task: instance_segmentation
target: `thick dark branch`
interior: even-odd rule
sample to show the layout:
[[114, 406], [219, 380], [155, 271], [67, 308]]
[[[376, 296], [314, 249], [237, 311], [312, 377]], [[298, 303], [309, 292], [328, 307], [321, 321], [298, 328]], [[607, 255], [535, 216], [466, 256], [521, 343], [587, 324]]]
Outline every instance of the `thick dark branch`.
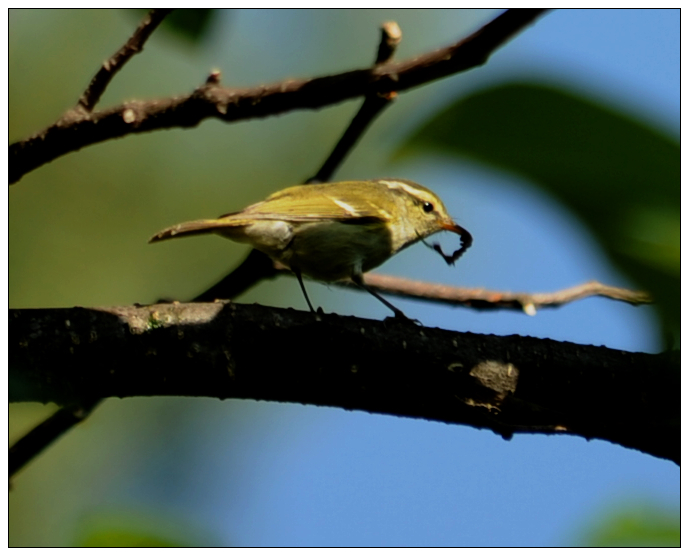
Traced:
[[194, 127], [205, 119], [213, 117], [228, 122], [279, 114], [296, 109], [316, 109], [367, 94], [385, 95], [397, 91], [403, 91], [483, 64], [499, 46], [544, 13], [542, 9], [518, 9], [507, 11], [467, 38], [445, 48], [402, 62], [389, 62], [365, 69], [312, 79], [290, 80], [275, 84], [240, 90], [223, 88], [216, 83], [206, 83], [191, 94], [172, 98], [147, 101], [133, 101], [99, 112], [84, 114], [83, 110], [71, 110], [57, 122], [34, 136], [11, 145], [9, 149], [9, 181], [14, 184], [26, 173], [58, 157], [89, 145], [129, 134], [176, 127]]
[[110, 58], [106, 60], [78, 101], [78, 107], [82, 108], [85, 112], [90, 113], [98, 102], [113, 77], [126, 63], [131, 57], [143, 50], [143, 46], [153, 32], [163, 20], [172, 10], [168, 9], [152, 9], [143, 20], [130, 39]]
[[9, 341], [10, 401], [77, 403], [97, 397], [175, 395], [255, 399], [332, 406], [488, 428], [507, 438], [516, 432], [567, 434], [606, 440], [680, 462], [680, 364], [677, 352], [655, 355], [516, 336], [499, 337], [424, 328], [391, 319], [382, 322], [356, 318], [223, 303], [89, 309], [27, 309], [10, 311]]

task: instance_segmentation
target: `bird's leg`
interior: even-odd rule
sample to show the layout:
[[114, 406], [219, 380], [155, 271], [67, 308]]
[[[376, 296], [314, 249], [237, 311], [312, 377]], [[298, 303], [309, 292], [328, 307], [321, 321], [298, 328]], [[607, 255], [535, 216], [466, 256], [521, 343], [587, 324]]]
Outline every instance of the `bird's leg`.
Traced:
[[310, 301], [305, 288], [300, 270], [296, 269], [292, 269], [297, 278], [303, 293], [311, 312], [314, 313], [316, 312], [313, 307]]
[[357, 285], [371, 294], [375, 297], [390, 309], [394, 312], [395, 317], [407, 320], [410, 320], [404, 313], [389, 302], [380, 295], [366, 285], [361, 274], [356, 274], [352, 276], [352, 281]]

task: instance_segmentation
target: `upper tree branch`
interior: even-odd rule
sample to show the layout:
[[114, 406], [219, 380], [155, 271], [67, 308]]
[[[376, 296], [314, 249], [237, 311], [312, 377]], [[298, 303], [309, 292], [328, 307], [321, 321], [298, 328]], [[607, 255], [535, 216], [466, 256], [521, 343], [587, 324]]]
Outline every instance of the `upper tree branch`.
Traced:
[[315, 109], [367, 94], [386, 94], [396, 91], [403, 91], [428, 82], [481, 65], [502, 44], [519, 31], [543, 14], [543, 9], [518, 9], [505, 12], [470, 36], [452, 45], [406, 61], [385, 63], [372, 67], [319, 78], [294, 80], [247, 89], [227, 89], [213, 82], [204, 84], [191, 94], [172, 98], [146, 101], [133, 101], [105, 110], [85, 114], [83, 110], [71, 110], [57, 122], [34, 136], [11, 145], [9, 149], [9, 182], [14, 183], [28, 172], [58, 157], [89, 145], [129, 134], [176, 127], [194, 127], [205, 119], [213, 117], [228, 122], [279, 114], [296, 109]]
[[98, 309], [29, 309], [9, 311], [9, 363], [10, 401], [84, 403], [97, 397], [175, 395], [245, 398], [331, 406], [489, 428], [507, 438], [514, 432], [566, 434], [603, 439], [678, 462], [680, 455], [680, 363], [678, 353], [652, 355], [533, 338], [491, 336], [424, 328], [392, 319], [381, 321], [227, 303], [199, 303]]

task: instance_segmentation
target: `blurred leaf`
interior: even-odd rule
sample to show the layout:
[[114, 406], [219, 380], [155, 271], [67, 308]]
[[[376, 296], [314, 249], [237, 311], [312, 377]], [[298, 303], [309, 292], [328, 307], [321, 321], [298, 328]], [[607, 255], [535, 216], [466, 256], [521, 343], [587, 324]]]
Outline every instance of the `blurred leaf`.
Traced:
[[158, 514], [144, 513], [137, 511], [106, 512], [90, 514], [81, 525], [76, 546], [85, 547], [185, 547], [218, 545], [214, 540], [210, 540], [211, 536], [194, 528], [186, 523], [167, 519]]
[[[204, 35], [208, 30], [212, 21], [217, 15], [217, 9], [206, 8], [204, 9], [175, 9], [165, 18], [162, 24], [162, 28], [173, 33], [177, 36], [196, 43], [203, 39]], [[137, 14], [141, 19], [148, 10], [136, 9]]]
[[86, 547], [165, 547], [190, 546], [185, 544], [180, 544], [172, 540], [150, 534], [119, 529], [97, 531], [93, 532], [82, 540], [79, 546]]
[[593, 547], [680, 547], [680, 521], [678, 516], [658, 508], [641, 505], [633, 508], [627, 508], [610, 514], [583, 534], [582, 545]]
[[672, 333], [680, 330], [680, 147], [677, 141], [623, 114], [569, 92], [541, 85], [525, 83], [509, 83], [465, 97], [443, 110], [417, 130], [402, 148], [399, 154], [408, 155], [418, 148], [443, 151], [493, 165], [524, 176], [557, 198], [578, 215], [591, 230], [613, 262], [643, 288], [652, 292], [664, 324]]
[[216, 9], [205, 8], [207, 9], [176, 9], [164, 20], [164, 26], [168, 29], [194, 42], [198, 42], [204, 36], [216, 14]]

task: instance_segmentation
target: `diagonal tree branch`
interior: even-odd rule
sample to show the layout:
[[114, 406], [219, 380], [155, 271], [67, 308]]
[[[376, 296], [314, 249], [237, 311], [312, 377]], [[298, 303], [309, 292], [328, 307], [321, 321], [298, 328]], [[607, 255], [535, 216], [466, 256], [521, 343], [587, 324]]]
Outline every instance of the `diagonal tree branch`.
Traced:
[[509, 439], [513, 433], [565, 434], [606, 440], [680, 463], [680, 360], [678, 351], [655, 355], [532, 338], [472, 334], [420, 327], [391, 319], [380, 321], [220, 302], [92, 309], [27, 309], [10, 311], [9, 359], [10, 401], [54, 401], [61, 404], [88, 403], [93, 397], [171, 395], [255, 399], [331, 406], [487, 428]]
[[[361, 107], [324, 163], [314, 176], [308, 179], [305, 183], [328, 182], [336, 170], [377, 116], [395, 97], [395, 92], [385, 95], [371, 94], [367, 95]], [[212, 301], [216, 299], [232, 299], [262, 280], [272, 278], [278, 274], [275, 265], [269, 257], [257, 250], [252, 249], [246, 259], [236, 268], [207, 290], [195, 297], [193, 301]], [[375, 63], [382, 64], [391, 59], [402, 38], [401, 30], [395, 22], [386, 22], [381, 27], [381, 37]]]
[[546, 11], [541, 9], [514, 9], [505, 12], [470, 36], [445, 48], [401, 62], [389, 62], [372, 67], [319, 78], [293, 80], [247, 89], [227, 89], [214, 82], [204, 84], [189, 95], [146, 101], [133, 101], [105, 110], [85, 114], [83, 110], [71, 110], [56, 123], [26, 139], [12, 144], [9, 149], [9, 181], [14, 184], [25, 174], [58, 157], [96, 143], [130, 134], [177, 127], [194, 127], [207, 118], [215, 118], [228, 122], [279, 114], [296, 109], [316, 109], [367, 94], [385, 94], [405, 90], [482, 65], [496, 49], [525, 27], [532, 23]]
[[93, 410], [99, 405], [102, 399], [89, 402], [85, 402], [75, 406], [61, 407], [52, 415], [46, 419], [21, 438], [10, 447], [8, 465], [10, 479], [28, 463], [49, 445], [65, 433], [88, 417]]
[[106, 60], [78, 101], [78, 106], [89, 114], [98, 102], [113, 77], [127, 62], [132, 56], [142, 51], [144, 44], [162, 21], [173, 10], [169, 9], [152, 9], [143, 20], [130, 39], [110, 58]]
[[[364, 133], [368, 127], [379, 114], [396, 98], [396, 92], [390, 92], [386, 94], [372, 93], [367, 94], [361, 107], [325, 162], [316, 174], [305, 183], [325, 182], [329, 181], [336, 170]], [[402, 38], [402, 33], [396, 22], [386, 22], [381, 27], [381, 39], [375, 62], [376, 66], [382, 64], [391, 59]]]

